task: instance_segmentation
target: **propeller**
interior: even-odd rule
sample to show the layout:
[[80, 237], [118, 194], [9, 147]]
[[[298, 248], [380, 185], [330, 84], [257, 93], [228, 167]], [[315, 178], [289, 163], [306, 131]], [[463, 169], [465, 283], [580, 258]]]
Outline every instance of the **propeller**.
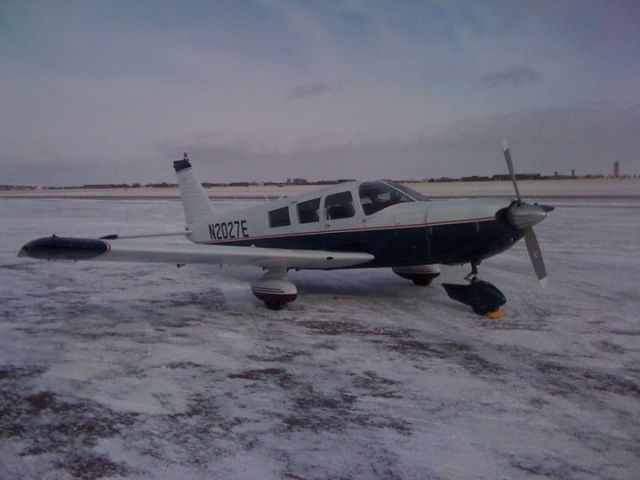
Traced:
[[527, 204], [523, 201], [519, 191], [514, 170], [510, 152], [508, 145], [504, 141], [503, 150], [505, 159], [514, 188], [516, 195], [517, 202], [507, 210], [507, 221], [514, 227], [519, 230], [524, 230], [524, 238], [527, 250], [537, 277], [542, 286], [546, 286], [546, 281], [547, 273], [538, 241], [533, 229], [533, 225], [537, 224], [546, 218], [547, 212], [551, 211], [555, 208], [550, 206], [533, 205]]
[[517, 204], [520, 205], [523, 203], [517, 184], [515, 173], [513, 165], [509, 148], [506, 141], [503, 144], [503, 150], [505, 159], [507, 166], [514, 188], [516, 195], [517, 200]]

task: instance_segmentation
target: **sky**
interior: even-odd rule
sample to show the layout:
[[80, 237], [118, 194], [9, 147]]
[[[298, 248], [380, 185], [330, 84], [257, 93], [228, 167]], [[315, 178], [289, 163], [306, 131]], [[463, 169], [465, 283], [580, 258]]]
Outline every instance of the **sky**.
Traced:
[[218, 182], [249, 180], [376, 178], [410, 179], [502, 173], [506, 170], [501, 148], [507, 139], [518, 172], [611, 173], [614, 160], [621, 163], [621, 173], [640, 174], [640, 5], [636, 0], [596, 1], [299, 1], [47, 1], [3, 0], [0, 9], [0, 184], [59, 185], [175, 181], [172, 162], [188, 152], [201, 181]]

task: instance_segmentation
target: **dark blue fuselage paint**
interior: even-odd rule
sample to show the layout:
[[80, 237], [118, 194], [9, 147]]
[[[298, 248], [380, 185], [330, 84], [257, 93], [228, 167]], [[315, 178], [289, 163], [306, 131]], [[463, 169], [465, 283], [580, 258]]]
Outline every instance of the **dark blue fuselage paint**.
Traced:
[[390, 227], [386, 229], [380, 229], [318, 232], [231, 241], [211, 242], [216, 244], [291, 249], [322, 250], [346, 252], [368, 252], [375, 257], [373, 261], [347, 268], [380, 267], [392, 267], [427, 264], [461, 264], [473, 262], [492, 256], [505, 250], [522, 237], [522, 233], [516, 230], [499, 220], [439, 225], [428, 225], [405, 228]]

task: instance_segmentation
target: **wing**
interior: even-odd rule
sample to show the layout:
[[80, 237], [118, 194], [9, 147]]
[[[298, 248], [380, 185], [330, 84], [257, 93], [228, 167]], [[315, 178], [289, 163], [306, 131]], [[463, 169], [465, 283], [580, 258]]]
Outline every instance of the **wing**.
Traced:
[[373, 255], [367, 253], [285, 249], [212, 245], [187, 244], [183, 245], [147, 245], [119, 240], [112, 242], [102, 239], [74, 238], [52, 236], [31, 241], [22, 248], [18, 255], [50, 260], [89, 260], [135, 262], [150, 262], [184, 264], [249, 265], [261, 267], [279, 267], [309, 269], [330, 269], [347, 267], [365, 263], [373, 259]]

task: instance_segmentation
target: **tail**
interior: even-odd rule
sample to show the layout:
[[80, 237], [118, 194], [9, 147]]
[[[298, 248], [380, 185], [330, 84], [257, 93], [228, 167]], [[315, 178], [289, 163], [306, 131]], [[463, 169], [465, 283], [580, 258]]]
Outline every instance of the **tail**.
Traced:
[[183, 160], [174, 161], [174, 168], [176, 172], [178, 182], [187, 224], [189, 226], [198, 220], [203, 221], [213, 215], [213, 209], [202, 185], [197, 181], [190, 163], [186, 152], [184, 156]]

